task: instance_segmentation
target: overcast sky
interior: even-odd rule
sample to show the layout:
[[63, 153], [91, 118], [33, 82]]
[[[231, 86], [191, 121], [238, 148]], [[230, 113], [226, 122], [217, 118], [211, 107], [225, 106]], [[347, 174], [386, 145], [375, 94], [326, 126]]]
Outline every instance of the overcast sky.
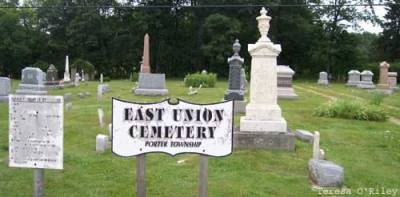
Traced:
[[[352, 29], [349, 31], [354, 32], [361, 32], [365, 31], [366, 32], [376, 33], [380, 33], [384, 30], [378, 25], [373, 25], [372, 23], [368, 22], [360, 22], [359, 26], [360, 25], [362, 29], [361, 31], [359, 30]], [[386, 13], [387, 12], [384, 6], [374, 6], [376, 15], [382, 20], [384, 20], [384, 16]]]

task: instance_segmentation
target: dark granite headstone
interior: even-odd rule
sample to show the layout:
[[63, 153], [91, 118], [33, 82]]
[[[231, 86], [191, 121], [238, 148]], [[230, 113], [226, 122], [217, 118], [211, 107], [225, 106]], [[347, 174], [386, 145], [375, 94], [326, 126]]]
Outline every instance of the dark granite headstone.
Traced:
[[244, 91], [242, 88], [242, 65], [244, 62], [243, 58], [239, 57], [239, 53], [241, 46], [238, 39], [236, 39], [234, 45], [233, 43], [233, 48], [234, 54], [232, 57], [228, 58], [229, 68], [229, 85], [228, 89], [225, 94], [224, 99], [227, 100], [238, 100], [243, 101], [244, 99]]

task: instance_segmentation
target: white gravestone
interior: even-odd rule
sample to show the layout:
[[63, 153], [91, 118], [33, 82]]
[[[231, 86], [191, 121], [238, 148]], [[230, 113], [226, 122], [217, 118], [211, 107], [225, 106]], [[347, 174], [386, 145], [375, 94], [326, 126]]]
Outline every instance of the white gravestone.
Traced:
[[34, 168], [49, 169], [63, 169], [63, 96], [44, 96], [22, 95], [10, 95], [9, 108], [9, 155], [10, 167]]
[[98, 134], [96, 137], [96, 152], [104, 152], [108, 149], [110, 148], [110, 141], [108, 136], [102, 134]]
[[100, 77], [100, 82], [102, 85], [103, 81], [103, 74], [101, 72]]
[[76, 73], [75, 80], [74, 79], [74, 84], [75, 86], [79, 86], [80, 84], [79, 85], [80, 77], [78, 73]]
[[321, 85], [329, 85], [328, 74], [327, 72], [320, 72], [319, 75], [318, 84]]
[[320, 154], [319, 156], [320, 152], [319, 144], [320, 138], [320, 133], [317, 131], [315, 131], [314, 135], [313, 150], [313, 159], [319, 160], [320, 158]]
[[99, 108], [98, 111], [99, 124], [102, 129], [104, 126], [104, 114], [103, 110]]
[[69, 58], [67, 54], [65, 62], [65, 68], [64, 77], [63, 79], [64, 83], [67, 83], [71, 81], [69, 69]]

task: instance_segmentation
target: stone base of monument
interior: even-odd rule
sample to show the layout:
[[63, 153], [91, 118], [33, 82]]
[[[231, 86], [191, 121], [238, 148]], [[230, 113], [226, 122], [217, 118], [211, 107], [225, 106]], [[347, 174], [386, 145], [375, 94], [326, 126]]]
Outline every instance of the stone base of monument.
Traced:
[[234, 113], [245, 113], [246, 111], [246, 107], [247, 103], [246, 101], [234, 100]]
[[165, 80], [165, 74], [161, 74], [143, 73], [139, 73], [138, 87], [133, 90], [133, 91], [136, 95], [155, 96], [160, 96], [167, 95], [168, 93], [168, 89], [166, 89]]
[[295, 135], [289, 131], [287, 132], [251, 132], [241, 131], [240, 132], [238, 128], [234, 133], [234, 148], [242, 148], [269, 149], [278, 150], [293, 151], [295, 148]]
[[47, 91], [46, 86], [42, 85], [34, 85], [24, 84], [20, 84], [17, 90], [16, 89], [16, 94], [21, 95], [46, 95], [47, 93]]
[[9, 96], [7, 95], [3, 96], [0, 96], [0, 102], [8, 102], [9, 98]]
[[353, 87], [357, 87], [358, 86], [360, 82], [358, 81], [350, 81], [346, 83], [346, 86]]
[[360, 82], [357, 86], [358, 88], [365, 89], [374, 89], [375, 87], [376, 86], [372, 83], [364, 82]]
[[278, 87], [278, 99], [297, 99], [298, 97], [298, 95], [294, 92], [293, 88], [289, 87]]
[[329, 85], [329, 84], [328, 80], [318, 80], [318, 83], [316, 84], [323, 85]]

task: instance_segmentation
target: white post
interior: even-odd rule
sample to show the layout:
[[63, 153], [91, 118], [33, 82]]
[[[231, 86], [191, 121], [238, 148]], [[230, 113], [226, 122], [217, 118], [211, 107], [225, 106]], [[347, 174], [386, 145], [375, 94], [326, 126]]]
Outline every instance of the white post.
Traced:
[[313, 159], [319, 160], [320, 158], [319, 154], [320, 154], [319, 142], [320, 140], [320, 133], [317, 131], [316, 130], [314, 134], [313, 149]]
[[69, 82], [71, 81], [70, 77], [69, 66], [69, 58], [67, 54], [65, 62], [65, 68], [64, 77], [63, 81], [65, 82]]

